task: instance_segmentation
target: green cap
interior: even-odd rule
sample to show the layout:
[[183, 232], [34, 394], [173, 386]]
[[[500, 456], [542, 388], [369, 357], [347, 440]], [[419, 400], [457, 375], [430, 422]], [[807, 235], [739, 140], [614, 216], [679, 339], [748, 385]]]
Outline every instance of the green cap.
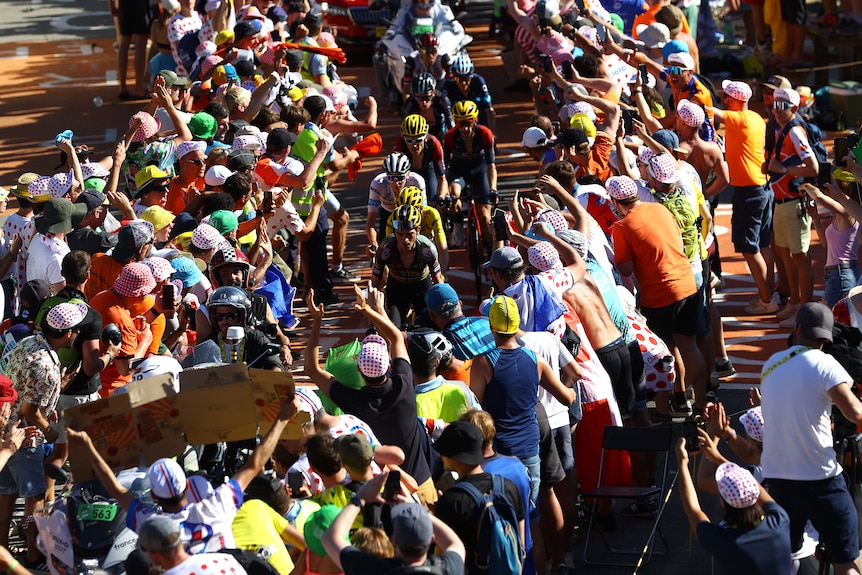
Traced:
[[321, 541], [327, 530], [337, 515], [341, 512], [341, 508], [334, 505], [325, 505], [309, 517], [306, 521], [303, 527], [303, 533], [308, 549], [318, 555], [326, 558], [328, 555]]
[[238, 218], [231, 210], [217, 210], [210, 215], [209, 225], [216, 229], [219, 233], [223, 235], [238, 228]]
[[84, 181], [84, 190], [94, 190], [102, 193], [107, 183], [104, 179], [94, 177]]
[[200, 140], [207, 140], [211, 138], [216, 134], [217, 128], [217, 121], [215, 117], [205, 112], [199, 112], [193, 116], [188, 123], [188, 127], [192, 135], [193, 139]]

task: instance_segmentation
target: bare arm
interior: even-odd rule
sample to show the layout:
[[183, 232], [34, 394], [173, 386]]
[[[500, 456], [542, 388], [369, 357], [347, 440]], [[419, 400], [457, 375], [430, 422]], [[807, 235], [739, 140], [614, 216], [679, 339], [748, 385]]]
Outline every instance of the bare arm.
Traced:
[[164, 80], [161, 76], [157, 76], [153, 88], [153, 101], [166, 110], [172, 122], [177, 133], [173, 140], [174, 144], [178, 146], [181, 142], [192, 140], [192, 135], [187, 125], [174, 105], [169, 92], [164, 84]]
[[405, 340], [399, 328], [384, 314], [377, 310], [382, 309], [383, 293], [372, 286], [368, 285], [368, 298], [373, 301], [375, 305], [369, 305], [358, 284], [354, 284], [354, 290], [356, 301], [353, 308], [365, 314], [377, 329], [379, 334], [389, 343], [390, 356], [393, 360], [397, 357], [408, 358]]
[[486, 358], [482, 355], [474, 358], [470, 372], [470, 388], [480, 403], [484, 400], [484, 395], [487, 384], [490, 380], [493, 374], [493, 370]]
[[319, 347], [320, 333], [322, 322], [324, 315], [324, 308], [323, 304], [315, 305], [314, 300], [314, 291], [310, 289], [306, 299], [309, 312], [312, 316], [313, 321], [311, 330], [306, 345], [304, 361], [304, 372], [318, 387], [328, 398], [329, 390], [331, 384], [334, 379], [333, 375], [321, 367], [319, 363]]
[[236, 481], [241, 489], [245, 490], [253, 478], [262, 473], [266, 464], [270, 459], [280, 438], [282, 432], [291, 418], [299, 412], [299, 403], [295, 396], [282, 403], [278, 416], [267, 433], [263, 438], [260, 444], [255, 448], [246, 464], [233, 475], [232, 479]]
[[703, 521], [710, 521], [700, 507], [696, 492], [688, 466], [689, 459], [685, 447], [685, 438], [680, 438], [676, 450], [678, 465], [680, 497], [684, 511], [689, 521], [692, 530], [696, 530], [698, 524]]
[[83, 431], [78, 431], [68, 428], [68, 438], [70, 443], [77, 443], [87, 449], [89, 453], [89, 458], [94, 472], [99, 481], [108, 491], [127, 512], [135, 498], [135, 496], [119, 483], [114, 473], [98, 452], [93, 444], [91, 439], [87, 433]]
[[853, 382], [847, 382], [832, 387], [828, 392], [833, 403], [842, 413], [845, 417], [856, 423], [862, 423], [862, 402], [854, 396], [850, 388]]
[[559, 401], [564, 405], [568, 406], [576, 401], [576, 393], [574, 388], [564, 386], [557, 375], [546, 361], [540, 357], [536, 356], [540, 381], [540, 385], [553, 395]]

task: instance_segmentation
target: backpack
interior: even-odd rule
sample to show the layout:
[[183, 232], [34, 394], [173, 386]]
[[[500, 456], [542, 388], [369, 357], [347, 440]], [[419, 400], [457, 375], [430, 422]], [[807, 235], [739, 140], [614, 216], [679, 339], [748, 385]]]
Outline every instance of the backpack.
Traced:
[[466, 558], [467, 570], [472, 575], [480, 574], [505, 575], [518, 575], [522, 573], [525, 554], [518, 532], [518, 519], [514, 507], [505, 492], [504, 477], [492, 473], [492, 491], [488, 494], [483, 494], [471, 483], [464, 481], [457, 482], [449, 489], [458, 489], [467, 493], [474, 500], [477, 528], [476, 547], [472, 555]]
[[444, 569], [440, 557], [433, 555], [428, 555], [425, 565], [417, 566], [402, 566], [386, 571], [386, 575], [447, 575]]
[[266, 560], [253, 551], [241, 549], [227, 548], [222, 548], [218, 552], [232, 556], [245, 570], [248, 575], [279, 575], [279, 572]]
[[[805, 130], [809, 144], [819, 164], [820, 173], [831, 174], [831, 165], [828, 160], [828, 153], [822, 141], [822, 132], [820, 127], [797, 116], [797, 117], [785, 126], [777, 137], [773, 148], [767, 150], [767, 163], [776, 150], [780, 151], [787, 134], [793, 126], [802, 126]], [[817, 181], [817, 177], [804, 178], [804, 182], [814, 183]]]
[[183, 66], [186, 71], [192, 70], [198, 59], [196, 51], [200, 44], [200, 40], [197, 31], [192, 31], [185, 34], [179, 41], [177, 45], [177, 53]]
[[675, 187], [672, 191], [667, 194], [654, 192], [655, 198], [666, 208], [670, 211], [680, 229], [684, 247], [685, 254], [690, 261], [694, 261], [694, 257], [701, 258], [699, 251], [700, 243], [700, 217], [696, 215], [687, 197], [679, 187]]

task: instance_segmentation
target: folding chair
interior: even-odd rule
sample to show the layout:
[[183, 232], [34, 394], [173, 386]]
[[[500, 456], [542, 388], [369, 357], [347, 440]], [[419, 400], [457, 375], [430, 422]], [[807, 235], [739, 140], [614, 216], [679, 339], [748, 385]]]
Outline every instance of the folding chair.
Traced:
[[[586, 564], [623, 567], [634, 567], [641, 555], [645, 555], [642, 564], [646, 564], [654, 553], [655, 537], [657, 533], [665, 550], [655, 552], [656, 556], [668, 553], [668, 545], [659, 527], [659, 522], [663, 513], [667, 484], [669, 456], [672, 442], [672, 430], [671, 426], [650, 428], [638, 427], [624, 427], [606, 426], [603, 438], [598, 484], [594, 490], [583, 493], [584, 498], [593, 498], [593, 503], [584, 546], [584, 560]], [[599, 499], [610, 499], [633, 500], [650, 497], [656, 495], [661, 502], [648, 536], [643, 545], [635, 549], [616, 548], [612, 546], [604, 533], [598, 528], [599, 534], [609, 552], [613, 555], [630, 555], [636, 557], [633, 562], [603, 561], [589, 558], [590, 542], [597, 513], [597, 504]], [[655, 487], [630, 487], [602, 486], [606, 452], [610, 450], [664, 452], [664, 462], [661, 472], [659, 485]]]

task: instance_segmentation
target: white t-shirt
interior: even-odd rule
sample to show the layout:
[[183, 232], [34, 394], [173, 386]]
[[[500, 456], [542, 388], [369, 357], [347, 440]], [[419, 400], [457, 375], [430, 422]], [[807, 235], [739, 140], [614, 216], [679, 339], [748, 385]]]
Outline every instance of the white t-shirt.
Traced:
[[[182, 538], [188, 552], [192, 554], [207, 553], [214, 553], [223, 548], [236, 548], [232, 530], [232, 523], [238, 509], [243, 501], [243, 493], [238, 483], [230, 478], [227, 482], [215, 489], [211, 496], [197, 503], [190, 503], [177, 513], [164, 513], [180, 524]], [[127, 517], [127, 526], [137, 532], [139, 527], [152, 515], [160, 513], [152, 507], [136, 499], [130, 506]]]
[[[525, 332], [521, 338], [529, 349], [548, 362], [553, 372], [559, 375], [562, 368], [575, 360], [569, 351], [564, 347], [559, 338], [548, 332]], [[549, 427], [553, 429], [569, 425], [569, 415], [568, 408], [561, 403], [548, 391], [540, 385], [538, 391], [538, 399], [543, 406], [547, 415]]]
[[33, 238], [29, 247], [27, 262], [27, 281], [38, 279], [45, 279], [50, 285], [65, 281], [61, 269], [62, 259], [71, 251], [65, 241], [52, 236], [48, 236], [38, 233]]
[[[763, 451], [761, 461], [764, 478], [809, 481], [831, 478], [841, 473], [842, 469], [836, 458], [831, 427], [831, 401], [828, 391], [837, 385], [852, 382], [852, 378], [835, 358], [818, 350], [794, 345], [787, 350], [773, 354], [763, 367], [761, 388], [764, 425]], [[783, 359], [796, 352], [792, 359]], [[772, 366], [777, 366], [768, 373]]]
[[164, 571], [164, 575], [201, 575], [207, 573], [226, 575], [244, 575], [248, 572], [231, 556], [223, 553], [206, 553], [208, 554], [193, 555], [181, 564], [173, 568]]

